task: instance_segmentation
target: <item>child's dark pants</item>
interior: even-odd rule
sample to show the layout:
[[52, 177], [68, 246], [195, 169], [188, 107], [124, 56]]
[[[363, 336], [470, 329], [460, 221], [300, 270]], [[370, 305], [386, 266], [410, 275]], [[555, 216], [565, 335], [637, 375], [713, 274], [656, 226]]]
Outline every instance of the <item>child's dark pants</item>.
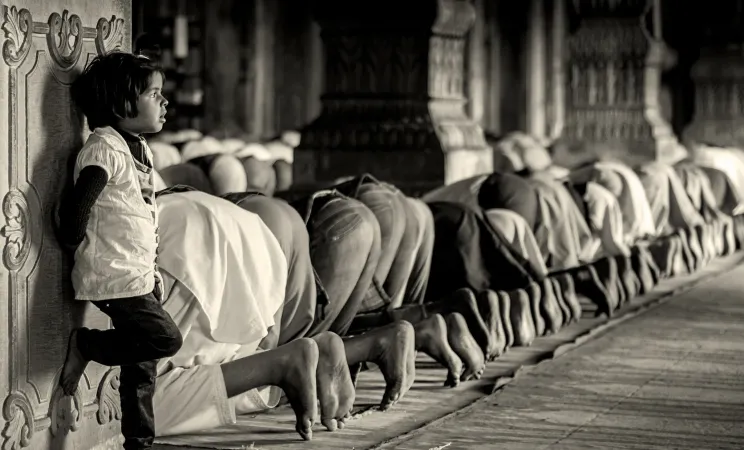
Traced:
[[149, 449], [153, 444], [155, 433], [153, 405], [153, 397], [155, 388], [156, 366], [159, 359], [172, 356], [179, 350], [182, 344], [182, 336], [169, 314], [165, 311], [155, 294], [151, 293], [144, 296], [92, 302], [111, 319], [114, 328], [107, 330], [80, 329], [77, 335], [77, 344], [83, 357], [103, 365], [112, 366], [121, 366], [120, 384], [119, 389], [122, 411], [121, 430], [125, 439], [124, 450]]

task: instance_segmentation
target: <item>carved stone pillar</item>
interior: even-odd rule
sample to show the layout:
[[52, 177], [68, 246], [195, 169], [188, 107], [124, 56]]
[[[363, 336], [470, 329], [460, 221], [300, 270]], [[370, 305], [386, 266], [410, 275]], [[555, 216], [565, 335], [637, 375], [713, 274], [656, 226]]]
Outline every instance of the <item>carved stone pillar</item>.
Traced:
[[548, 100], [548, 138], [555, 139], [562, 134], [565, 121], [566, 95], [565, 73], [566, 61], [566, 39], [567, 31], [566, 0], [552, 0], [551, 5], [551, 17], [549, 29], [550, 38], [549, 57], [550, 76], [547, 81], [549, 87]]
[[726, 0], [703, 12], [701, 20], [703, 31], [700, 56], [690, 71], [695, 85], [695, 103], [693, 120], [684, 131], [684, 139], [723, 146], [733, 146], [744, 148], [744, 34], [743, 29], [744, 25], [741, 12], [744, 8], [744, 0]]
[[526, 67], [527, 85], [527, 124], [526, 131], [535, 136], [546, 137], [546, 110], [547, 104], [546, 91], [547, 83], [546, 60], [546, 31], [545, 8], [544, 0], [531, 0], [528, 11], [528, 26], [526, 36], [527, 43], [526, 47], [527, 55]]
[[575, 0], [573, 4], [580, 18], [580, 28], [568, 39], [567, 92], [564, 137], [570, 144], [584, 144], [583, 149], [606, 154], [629, 163], [655, 159], [674, 140], [670, 126], [663, 120], [659, 110], [658, 98], [662, 66], [668, 62], [666, 47], [660, 39], [660, 0]]
[[340, 177], [367, 172], [411, 190], [423, 189], [491, 170], [492, 158], [481, 128], [466, 115], [463, 85], [465, 74], [465, 35], [475, 19], [474, 7], [466, 0], [409, 0], [405, 5], [393, 0], [375, 1], [318, 0], [314, 14], [321, 26], [326, 58], [325, 90], [321, 115], [303, 130], [302, 141], [295, 154], [294, 177], [296, 184], [309, 186], [330, 182]]
[[89, 61], [97, 55], [117, 50], [129, 51], [131, 40], [131, 1], [102, 2], [97, 0], [71, 0], [63, 2], [28, 0], [2, 0], [0, 7], [0, 168], [0, 289], [0, 450], [87, 449], [112, 449], [121, 447], [119, 424], [121, 413], [118, 389], [120, 370], [90, 363], [74, 395], [65, 396], [58, 384], [71, 329], [84, 325], [91, 328], [106, 329], [110, 321], [104, 314], [73, 299], [69, 260], [57, 243], [52, 227], [52, 210], [65, 184], [69, 158], [80, 149], [89, 131], [73, 105], [70, 94], [70, 85]]

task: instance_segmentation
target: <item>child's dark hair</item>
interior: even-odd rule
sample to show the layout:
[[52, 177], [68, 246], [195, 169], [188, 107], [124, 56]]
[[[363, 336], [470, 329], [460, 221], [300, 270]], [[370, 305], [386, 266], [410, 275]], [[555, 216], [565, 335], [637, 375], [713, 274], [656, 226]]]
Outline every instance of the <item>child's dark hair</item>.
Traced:
[[156, 63], [144, 56], [121, 52], [113, 52], [106, 55], [96, 57], [85, 69], [72, 85], [71, 92], [73, 100], [77, 106], [86, 117], [91, 131], [98, 127], [115, 126], [119, 120], [138, 116], [137, 102], [139, 97], [148, 87], [154, 74], [158, 73], [162, 75], [162, 71]]

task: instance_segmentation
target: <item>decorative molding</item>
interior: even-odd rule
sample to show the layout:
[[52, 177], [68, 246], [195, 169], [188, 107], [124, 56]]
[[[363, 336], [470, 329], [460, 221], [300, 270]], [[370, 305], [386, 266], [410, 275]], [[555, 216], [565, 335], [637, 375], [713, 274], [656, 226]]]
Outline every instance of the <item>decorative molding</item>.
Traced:
[[112, 15], [111, 19], [107, 20], [104, 18], [99, 19], [96, 28], [96, 34], [95, 43], [98, 54], [102, 55], [120, 49], [123, 45], [125, 20]]
[[15, 391], [10, 394], [6, 399], [3, 406], [3, 419], [7, 422], [2, 434], [5, 439], [2, 446], [2, 450], [19, 450], [29, 446], [34, 434], [34, 417], [31, 405], [25, 394], [21, 392]]
[[97, 417], [99, 424], [106, 424], [114, 420], [121, 420], [121, 414], [120, 396], [118, 391], [120, 383], [120, 368], [113, 368], [105, 374], [99, 386], [98, 395], [98, 408]]
[[28, 230], [30, 223], [30, 215], [28, 203], [23, 193], [15, 189], [11, 189], [5, 196], [3, 200], [2, 207], [3, 214], [7, 225], [3, 226], [0, 233], [6, 240], [3, 252], [3, 262], [10, 271], [16, 271], [22, 267], [26, 260], [29, 254], [31, 240], [29, 239]]
[[[53, 436], [58, 436], [80, 429], [86, 416], [92, 416], [100, 405], [96, 400], [85, 405], [83, 383], [73, 397], [65, 396], [56, 384], [47, 390], [42, 384], [49, 383], [43, 374], [32, 373], [31, 368], [36, 352], [30, 342], [32, 335], [29, 312], [32, 300], [28, 282], [36, 275], [46, 278], [48, 274], [39, 274], [35, 261], [51, 244], [42, 233], [46, 228], [39, 223], [47, 217], [42, 208], [57, 191], [38, 186], [28, 178], [31, 161], [30, 136], [25, 115], [39, 115], [39, 104], [29, 104], [30, 77], [49, 71], [57, 82], [66, 85], [73, 80], [78, 69], [87, 63], [82, 55], [107, 53], [124, 47], [125, 20], [114, 16], [99, 19], [95, 27], [84, 27], [80, 17], [66, 10], [50, 14], [46, 22], [35, 22], [29, 9], [2, 5], [0, 9], [0, 27], [3, 36], [2, 61], [8, 75], [6, 84], [0, 87], [8, 93], [8, 122], [2, 126], [2, 139], [7, 139], [7, 158], [8, 190], [2, 201], [3, 222], [0, 226], [0, 235], [3, 239], [2, 259], [9, 272], [7, 315], [12, 323], [8, 330], [9, 349], [5, 356], [10, 362], [10, 393], [3, 404], [3, 418], [5, 422], [0, 440], [0, 450], [18, 450], [35, 445], [32, 441], [35, 435], [48, 428]], [[115, 382], [113, 374], [107, 373], [102, 382], [110, 387], [101, 392], [104, 399], [116, 398], [109, 391]], [[51, 392], [51, 398], [42, 396], [42, 392]], [[105, 400], [106, 407], [110, 409], [111, 400]], [[108, 416], [118, 417], [115, 410]]]
[[81, 426], [83, 419], [83, 409], [84, 405], [79, 387], [72, 396], [68, 396], [63, 393], [61, 387], [57, 386], [55, 389], [50, 402], [49, 416], [51, 421], [49, 430], [53, 436], [65, 435], [69, 431], [77, 431]]
[[[46, 34], [47, 44], [51, 57], [59, 68], [63, 70], [67, 70], [76, 65], [82, 51], [84, 30], [82, 26], [82, 22], [79, 16], [74, 14], [70, 16], [68, 11], [64, 10], [61, 16], [55, 12], [51, 14], [48, 20], [49, 31]], [[71, 38], [74, 38], [74, 43], [70, 42]]]
[[29, 52], [32, 42], [32, 36], [34, 31], [32, 15], [26, 8], [18, 11], [16, 6], [8, 7], [4, 7], [4, 22], [2, 28], [5, 32], [7, 40], [3, 46], [3, 57], [5, 61], [9, 66], [14, 67], [20, 64], [25, 58]]

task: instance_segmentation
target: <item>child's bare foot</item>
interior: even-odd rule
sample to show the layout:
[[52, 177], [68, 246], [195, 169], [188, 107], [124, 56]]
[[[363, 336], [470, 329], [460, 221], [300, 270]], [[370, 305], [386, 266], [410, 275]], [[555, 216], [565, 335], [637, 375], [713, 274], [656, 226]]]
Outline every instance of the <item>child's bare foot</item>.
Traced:
[[60, 385], [65, 395], [72, 395], [76, 392], [79, 382], [83, 375], [88, 363], [81, 353], [77, 344], [78, 328], [71, 332], [68, 343], [68, 347], [66, 357], [60, 378]]
[[319, 351], [319, 357], [316, 374], [318, 399], [320, 400], [321, 416], [321, 423], [330, 431], [334, 431], [338, 428], [344, 428], [346, 418], [350, 415], [355, 397], [355, 392], [346, 359], [344, 344], [339, 336], [331, 332], [325, 332], [311, 338], [317, 343]]

